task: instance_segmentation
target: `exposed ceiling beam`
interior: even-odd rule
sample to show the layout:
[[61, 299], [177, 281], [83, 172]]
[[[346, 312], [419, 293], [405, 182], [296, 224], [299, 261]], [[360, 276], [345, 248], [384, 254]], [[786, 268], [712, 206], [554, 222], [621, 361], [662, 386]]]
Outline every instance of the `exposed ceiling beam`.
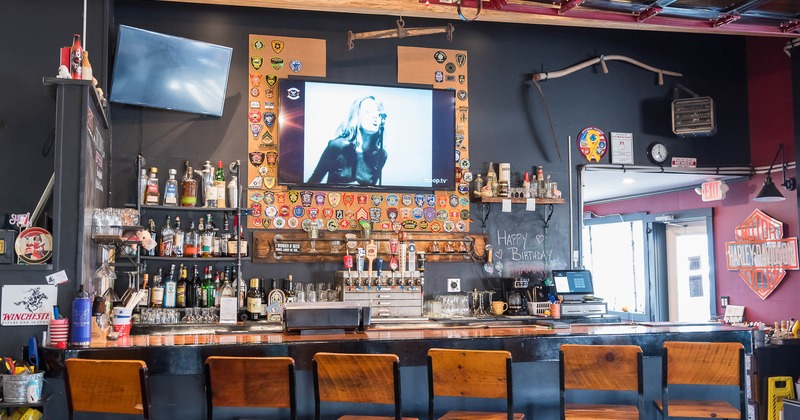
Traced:
[[[702, 33], [783, 37], [791, 38], [799, 35], [781, 31], [778, 25], [730, 23], [715, 29], [709, 21], [667, 17], [660, 15], [651, 17], [646, 23], [637, 22], [638, 13], [604, 12], [578, 6], [562, 17], [558, 14], [560, 3], [554, 5], [540, 4], [535, 6], [532, 2], [521, 0], [492, 0], [485, 3], [479, 22], [491, 22], [566, 26], [591, 28], [641, 30], [669, 32]], [[411, 17], [458, 20], [455, 4], [447, 0], [381, 0], [377, 1], [359, 0], [156, 0], [172, 2], [267, 8], [310, 11]], [[463, 0], [462, 7], [477, 7], [477, 1]], [[670, 0], [662, 0], [656, 3], [669, 3]]]

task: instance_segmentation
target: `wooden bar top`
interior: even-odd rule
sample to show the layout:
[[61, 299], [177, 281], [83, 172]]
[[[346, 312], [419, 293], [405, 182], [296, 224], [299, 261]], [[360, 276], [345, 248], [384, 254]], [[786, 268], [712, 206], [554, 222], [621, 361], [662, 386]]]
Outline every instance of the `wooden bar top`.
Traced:
[[265, 332], [139, 335], [112, 340], [94, 340], [88, 348], [70, 348], [65, 350], [45, 347], [42, 356], [50, 366], [57, 368], [68, 358], [138, 359], [146, 361], [151, 374], [200, 374], [205, 358], [212, 355], [229, 356], [287, 356], [295, 358], [299, 370], [310, 370], [310, 362], [316, 352], [369, 353], [383, 353], [398, 354], [402, 366], [425, 366], [428, 348], [455, 348], [511, 351], [514, 362], [547, 361], [558, 361], [558, 350], [562, 344], [639, 345], [645, 357], [660, 356], [663, 341], [706, 341], [742, 343], [749, 354], [752, 350], [752, 333], [750, 329], [717, 324], [685, 325], [648, 323], [647, 325], [622, 323], [612, 324], [573, 324], [568, 328], [551, 328], [535, 325], [475, 325], [452, 327], [424, 328], [424, 324], [416, 325], [377, 326], [366, 331], [338, 333], [308, 334]]

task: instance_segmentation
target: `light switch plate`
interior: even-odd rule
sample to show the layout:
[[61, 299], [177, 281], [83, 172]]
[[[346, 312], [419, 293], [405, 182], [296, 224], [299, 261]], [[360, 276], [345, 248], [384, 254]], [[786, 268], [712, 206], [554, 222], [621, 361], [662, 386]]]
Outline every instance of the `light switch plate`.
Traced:
[[450, 292], [459, 292], [461, 291], [460, 284], [460, 278], [448, 278], [447, 281], [447, 291]]

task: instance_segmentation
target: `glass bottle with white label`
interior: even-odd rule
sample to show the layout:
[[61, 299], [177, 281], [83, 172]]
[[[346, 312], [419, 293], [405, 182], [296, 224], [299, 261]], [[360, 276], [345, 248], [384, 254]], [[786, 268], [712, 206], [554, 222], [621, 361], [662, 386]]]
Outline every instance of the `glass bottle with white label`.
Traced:
[[162, 205], [167, 206], [178, 206], [178, 183], [176, 177], [177, 170], [173, 169], [168, 169], [169, 177], [165, 184], [165, 187]]

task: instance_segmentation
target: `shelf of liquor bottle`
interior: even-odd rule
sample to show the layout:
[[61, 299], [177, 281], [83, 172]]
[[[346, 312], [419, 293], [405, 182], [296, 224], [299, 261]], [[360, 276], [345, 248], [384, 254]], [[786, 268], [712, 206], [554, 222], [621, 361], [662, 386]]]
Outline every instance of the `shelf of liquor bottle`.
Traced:
[[[526, 204], [528, 199], [529, 198], [520, 198], [498, 197], [483, 197], [479, 200], [484, 203], [501, 203], [505, 200], [510, 200], [512, 204]], [[535, 198], [535, 202], [537, 205], [556, 204], [564, 204], [566, 199], [560, 198]]]
[[226, 207], [222, 208], [216, 207], [194, 207], [174, 206], [152, 205], [142, 205], [141, 208], [142, 211], [147, 210], [163, 210], [179, 212], [187, 211], [190, 212], [235, 212], [240, 209], [233, 207]]
[[[145, 255], [139, 257], [143, 261], [149, 260], [154, 261], [173, 261], [188, 262], [192, 261], [225, 262], [233, 262], [237, 261], [237, 257], [184, 257], [162, 256], [143, 256]], [[244, 259], [245, 257], [241, 257]]]

